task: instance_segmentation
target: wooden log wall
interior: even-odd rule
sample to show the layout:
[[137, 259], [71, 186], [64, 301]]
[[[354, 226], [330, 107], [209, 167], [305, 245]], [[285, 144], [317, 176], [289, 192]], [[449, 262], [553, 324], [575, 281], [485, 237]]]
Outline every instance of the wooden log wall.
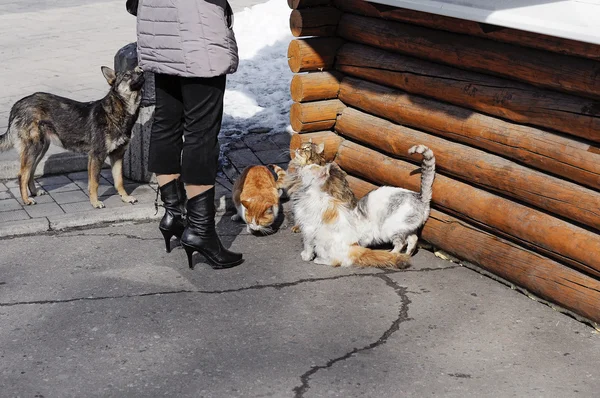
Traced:
[[[558, 303], [564, 308], [589, 319], [597, 319], [598, 303], [600, 299], [600, 283], [597, 279], [584, 275], [561, 264], [531, 251], [523, 250], [520, 246], [475, 227], [467, 222], [437, 210], [432, 210], [430, 217], [423, 230], [421, 237], [437, 247], [444, 248], [450, 246], [454, 248], [452, 253], [458, 257], [480, 266], [486, 270], [518, 285], [536, 295]], [[378, 187], [362, 179], [350, 176], [348, 180], [351, 188], [359, 198]]]
[[593, 322], [600, 322], [600, 77], [600, 46], [366, 2], [361, 0], [291, 1], [290, 29], [298, 38], [290, 44], [288, 56], [291, 70], [296, 73], [292, 81], [291, 125], [296, 133], [291, 139], [291, 150], [307, 141], [324, 142], [327, 160], [334, 160], [349, 173], [349, 182], [358, 197], [379, 185], [391, 185], [419, 191], [420, 177], [416, 171], [421, 160], [407, 154], [408, 148], [416, 144], [428, 145], [436, 156], [437, 175], [433, 186], [432, 213], [420, 237], [439, 248], [518, 285]]

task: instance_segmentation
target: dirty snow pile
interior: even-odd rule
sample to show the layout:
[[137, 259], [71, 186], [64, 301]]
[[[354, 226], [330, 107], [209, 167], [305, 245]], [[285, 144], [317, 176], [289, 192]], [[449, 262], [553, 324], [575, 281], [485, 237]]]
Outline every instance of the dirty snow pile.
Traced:
[[233, 27], [238, 45], [240, 61], [237, 73], [228, 76], [222, 131], [227, 135], [245, 133], [249, 131], [268, 130], [279, 132], [285, 130], [289, 123], [288, 111], [291, 104], [289, 86], [292, 76], [287, 63], [287, 48], [292, 37], [289, 27], [290, 10], [285, 0], [271, 0], [265, 3], [256, 5], [235, 14]]

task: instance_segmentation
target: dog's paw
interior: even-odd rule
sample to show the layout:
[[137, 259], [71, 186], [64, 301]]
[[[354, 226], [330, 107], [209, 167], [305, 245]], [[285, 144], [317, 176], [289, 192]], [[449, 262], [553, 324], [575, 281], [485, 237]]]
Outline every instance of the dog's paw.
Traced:
[[301, 231], [301, 230], [300, 226], [296, 225], [292, 227], [291, 230], [294, 233], [300, 233]]
[[47, 192], [45, 190], [41, 189], [37, 189], [35, 193], [32, 193], [33, 196], [42, 196], [47, 194]]
[[125, 196], [121, 196], [121, 198], [123, 202], [132, 204], [137, 203], [137, 199], [135, 197], [127, 195], [123, 195]]
[[26, 198], [28, 199], [24, 199], [23, 201], [25, 205], [35, 205], [37, 203], [34, 199], [30, 198]]
[[231, 216], [231, 220], [237, 222], [241, 221], [241, 217], [237, 213]]
[[105, 206], [103, 202], [99, 200], [95, 200], [97, 201], [91, 201], [92, 206], [97, 209], [101, 209], [106, 207]]
[[301, 253], [301, 257], [303, 261], [308, 261], [306, 262], [313, 260], [313, 259], [315, 256], [314, 252], [311, 250], [303, 250]]

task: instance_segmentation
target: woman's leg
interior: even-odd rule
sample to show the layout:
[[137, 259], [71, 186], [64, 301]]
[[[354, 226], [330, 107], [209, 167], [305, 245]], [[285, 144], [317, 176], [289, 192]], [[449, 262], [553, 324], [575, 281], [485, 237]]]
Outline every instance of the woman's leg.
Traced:
[[165, 239], [166, 251], [171, 252], [171, 240], [172, 236], [181, 237], [185, 227], [183, 216], [184, 211], [185, 191], [182, 182], [178, 179], [181, 169], [180, 164], [183, 141], [183, 108], [181, 92], [181, 82], [179, 77], [157, 74], [155, 78], [156, 103], [151, 135], [149, 155], [149, 170], [157, 174], [159, 189], [165, 213], [159, 224], [159, 229]]
[[226, 75], [210, 78], [196, 78], [182, 79], [182, 91], [184, 115], [184, 123], [183, 132], [185, 139], [183, 148], [181, 172], [183, 181], [186, 185], [187, 195], [191, 198], [206, 191], [214, 186], [217, 174], [219, 150], [218, 135], [220, 131], [223, 113], [223, 105]]
[[187, 226], [181, 238], [182, 245], [186, 251], [190, 268], [193, 268], [192, 254], [197, 251], [204, 255], [213, 268], [228, 268], [236, 266], [243, 262], [242, 255], [224, 248], [216, 232], [215, 223], [215, 191], [214, 186], [217, 172], [219, 151], [218, 136], [221, 125], [223, 110], [223, 102], [225, 87], [225, 76], [211, 78], [191, 78], [182, 80], [182, 89], [184, 112], [184, 144], [183, 148], [181, 173], [189, 198], [187, 204]]
[[149, 150], [149, 171], [156, 173], [159, 186], [163, 186], [179, 177], [181, 170], [181, 153], [183, 146], [183, 107], [180, 77], [162, 74], [155, 74], [155, 85], [156, 101]]

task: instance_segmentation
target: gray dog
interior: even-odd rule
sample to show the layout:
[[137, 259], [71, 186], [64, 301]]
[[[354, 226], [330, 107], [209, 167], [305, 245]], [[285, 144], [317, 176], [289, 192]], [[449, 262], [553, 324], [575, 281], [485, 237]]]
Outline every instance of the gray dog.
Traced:
[[130, 139], [132, 128], [137, 118], [141, 97], [141, 89], [144, 83], [143, 71], [139, 68], [116, 74], [111, 68], [102, 66], [102, 73], [111, 87], [107, 95], [100, 100], [84, 103], [46, 93], [35, 93], [16, 102], [11, 109], [7, 133], [0, 137], [0, 152], [5, 151], [14, 146], [20, 154], [19, 188], [24, 204], [31, 205], [37, 203], [28, 195], [35, 196], [46, 193], [35, 188], [34, 177], [35, 170], [52, 142], [70, 151], [88, 154], [88, 187], [91, 204], [95, 208], [103, 208], [104, 204], [98, 198], [99, 177], [102, 166], [107, 157], [110, 159], [115, 187], [124, 202], [135, 203], [137, 199], [128, 195], [123, 186], [122, 167], [123, 157]]

